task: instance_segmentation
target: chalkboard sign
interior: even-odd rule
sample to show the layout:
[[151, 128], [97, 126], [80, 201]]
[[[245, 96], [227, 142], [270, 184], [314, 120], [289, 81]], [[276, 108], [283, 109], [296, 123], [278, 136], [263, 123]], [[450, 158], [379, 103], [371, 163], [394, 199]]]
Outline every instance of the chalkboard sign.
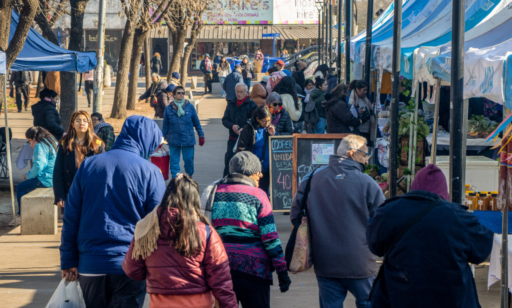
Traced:
[[328, 164], [329, 160], [329, 156], [336, 154], [341, 140], [349, 134], [298, 134], [293, 136], [293, 174], [292, 193], [294, 196], [303, 178], [309, 173]]
[[270, 159], [270, 198], [274, 213], [275, 212], [287, 212], [290, 210], [293, 197], [292, 191], [293, 161], [293, 136], [274, 136], [270, 138], [269, 157]]

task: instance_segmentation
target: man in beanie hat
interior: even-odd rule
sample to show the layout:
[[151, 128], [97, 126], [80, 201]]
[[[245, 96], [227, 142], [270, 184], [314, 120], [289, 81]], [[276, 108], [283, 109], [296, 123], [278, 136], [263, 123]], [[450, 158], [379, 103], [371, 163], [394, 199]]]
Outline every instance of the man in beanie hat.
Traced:
[[271, 204], [265, 192], [258, 188], [259, 180], [262, 176], [260, 159], [251, 152], [244, 151], [235, 154], [229, 163], [230, 174], [217, 184], [209, 198], [213, 201], [211, 222], [221, 237], [228, 255], [233, 283], [233, 288], [236, 294], [238, 302], [245, 308], [270, 308], [270, 287], [273, 283], [272, 272], [276, 269], [281, 292], [286, 292], [289, 288], [291, 281], [288, 275], [283, 251], [274, 221]]
[[474, 279], [469, 263], [478, 264], [485, 261], [491, 252], [493, 240], [493, 233], [478, 222], [477, 217], [468, 212], [466, 206], [449, 202], [449, 196], [445, 176], [439, 168], [432, 164], [417, 173], [412, 185], [412, 190], [404, 195], [389, 199], [378, 209], [367, 230], [367, 234], [369, 249], [377, 256], [384, 256], [385, 260], [375, 281], [371, 301], [371, 307], [416, 308], [429, 307], [454, 307], [475, 308], [480, 307]]
[[212, 73], [213, 68], [213, 64], [208, 53], [206, 53], [203, 60], [201, 61], [200, 65], [200, 69], [204, 75], [203, 78], [205, 91], [204, 89], [205, 95], [207, 92], [207, 82], [211, 79], [213, 78]]

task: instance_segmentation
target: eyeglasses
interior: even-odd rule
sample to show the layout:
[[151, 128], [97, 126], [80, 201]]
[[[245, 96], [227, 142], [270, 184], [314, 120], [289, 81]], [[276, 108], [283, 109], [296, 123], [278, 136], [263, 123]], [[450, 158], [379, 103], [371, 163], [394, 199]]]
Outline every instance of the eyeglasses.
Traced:
[[176, 95], [183, 95], [186, 93], [184, 92], [176, 92]]
[[262, 120], [258, 119], [261, 123], [266, 124], [270, 123], [271, 121], [271, 119], [266, 119]]
[[349, 148], [352, 150], [354, 150], [365, 154], [366, 155], [365, 158], [369, 159], [372, 155], [372, 153], [363, 151], [359, 149]]
[[280, 107], [284, 105], [281, 103], [272, 103], [272, 106], [276, 107]]
[[74, 121], [74, 122], [78, 124], [81, 123], [87, 123], [90, 122], [86, 119], [81, 119], [83, 120], [78, 119]]

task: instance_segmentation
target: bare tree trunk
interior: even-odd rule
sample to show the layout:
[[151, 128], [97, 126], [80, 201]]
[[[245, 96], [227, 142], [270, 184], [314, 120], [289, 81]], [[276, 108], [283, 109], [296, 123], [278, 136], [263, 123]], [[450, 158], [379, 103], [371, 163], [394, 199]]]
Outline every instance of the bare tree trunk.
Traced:
[[[200, 25], [198, 30], [194, 29], [193, 30], [191, 34], [191, 38], [189, 39], [189, 43], [185, 49], [182, 64], [180, 71], [181, 83], [185, 88], [186, 86], [188, 75], [188, 65], [191, 53], [193, 50], [195, 46], [197, 37], [200, 31], [202, 26], [201, 27]], [[205, 90], [207, 89], [207, 85], [205, 83]], [[193, 26], [196, 27], [196, 25]]]
[[43, 78], [42, 79], [43, 72], [39, 71], [41, 72], [38, 72], [38, 78], [36, 92], [34, 97], [37, 98], [39, 97], [39, 94], [43, 87], [44, 87]]
[[[37, 11], [38, 4], [37, 0], [22, 0], [23, 7], [20, 13], [18, 24], [16, 28], [15, 32], [6, 50], [6, 58], [7, 71], [9, 71], [15, 60], [21, 51], [32, 25], [35, 16]], [[9, 28], [7, 28], [7, 38], [9, 35]], [[9, 22], [11, 20], [9, 17]]]
[[[63, 127], [65, 131], [69, 125], [72, 113], [78, 108], [78, 103], [76, 100], [77, 85], [74, 78], [74, 72], [60, 72], [61, 86], [61, 96], [60, 113]], [[70, 4], [71, 8], [70, 12], [71, 20], [71, 29], [69, 39], [68, 49], [71, 50], [79, 51], [83, 50], [83, 24], [85, 8], [89, 0], [70, 0]]]
[[352, 4], [352, 13], [353, 11], [352, 18], [352, 34], [350, 35], [354, 36], [358, 33], [357, 24], [357, 6], [356, 2], [358, 1], [353, 1]]
[[137, 92], [139, 65], [142, 52], [142, 47], [148, 32], [143, 32], [137, 29], [135, 32], [131, 57], [130, 70], [130, 77], [128, 93], [127, 110], [135, 110], [135, 105], [137, 101]]
[[[116, 81], [114, 100], [110, 118], [122, 119], [127, 117], [126, 109], [127, 97], [127, 87], [130, 61], [130, 57], [132, 50], [135, 31], [136, 21], [131, 21], [128, 17], [123, 34], [119, 59], [118, 70]], [[140, 5], [140, 0], [138, 4]]]
[[[150, 38], [149, 40], [149, 35], [147, 35], [145, 40], [144, 47], [144, 53], [145, 73], [145, 81], [146, 87], [144, 88], [148, 89], [150, 87], [151, 83], [151, 70], [150, 65], [149, 44]], [[149, 103], [149, 99], [150, 98], [146, 99], [146, 103]]]
[[10, 26], [11, 19], [14, 0], [2, 0], [0, 3], [0, 50], [5, 51], [7, 50], [9, 44]]
[[180, 59], [182, 58], [183, 54], [183, 47], [185, 43], [187, 31], [187, 27], [185, 25], [185, 29], [181, 29], [177, 32], [175, 41], [173, 33], [173, 44], [174, 52], [170, 67], [169, 66], [168, 76], [168, 80], [170, 80], [172, 72], [176, 72], [180, 66]]
[[52, 30], [47, 18], [42, 11], [39, 11], [36, 15], [34, 20], [42, 31], [42, 35], [48, 40], [58, 46], [59, 46], [58, 39], [55, 34]]

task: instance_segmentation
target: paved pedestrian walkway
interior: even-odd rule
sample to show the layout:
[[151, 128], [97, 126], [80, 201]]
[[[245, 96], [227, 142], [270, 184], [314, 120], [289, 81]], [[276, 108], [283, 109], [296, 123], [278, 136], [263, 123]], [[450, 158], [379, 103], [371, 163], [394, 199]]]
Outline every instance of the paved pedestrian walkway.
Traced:
[[[8, 308], [27, 307], [41, 308], [45, 306], [60, 281], [59, 255], [60, 235], [38, 236], [20, 236], [20, 227], [19, 227], [0, 237], [0, 306]], [[203, 147], [195, 146], [195, 173], [193, 177], [200, 185], [201, 191], [208, 184], [221, 177], [224, 166], [224, 157], [228, 135], [227, 130], [221, 125], [221, 120], [226, 104], [225, 100], [217, 96], [205, 96], [200, 102], [200, 110], [199, 115], [205, 134], [206, 143]], [[312, 269], [306, 272], [296, 275], [291, 274], [292, 285], [287, 293], [279, 293], [277, 276], [274, 276], [274, 285], [271, 290], [271, 306], [275, 308], [286, 308], [290, 307], [303, 308], [319, 307], [318, 300], [318, 290], [314, 270]], [[476, 280], [482, 307], [489, 308], [499, 307], [499, 288], [498, 283], [487, 292], [487, 280], [488, 266], [481, 266], [476, 269]], [[276, 212], [275, 221], [283, 246], [287, 243], [291, 230], [290, 217]], [[349, 294], [344, 307], [355, 308], [354, 298]], [[0, 207], [0, 214], [11, 212], [10, 205], [4, 202]]]

